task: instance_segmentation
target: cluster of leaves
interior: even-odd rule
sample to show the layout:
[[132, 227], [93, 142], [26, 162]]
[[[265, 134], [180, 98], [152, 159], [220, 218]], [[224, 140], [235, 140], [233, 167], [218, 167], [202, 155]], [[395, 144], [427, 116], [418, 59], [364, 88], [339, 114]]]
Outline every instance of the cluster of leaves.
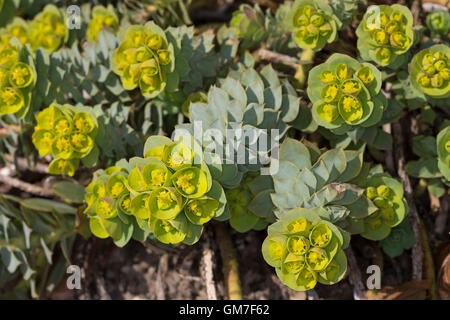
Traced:
[[76, 209], [66, 204], [51, 200], [36, 198], [23, 199], [10, 195], [0, 195], [0, 289], [8, 284], [14, 288], [5, 293], [0, 290], [1, 299], [23, 299], [28, 297], [28, 291], [34, 299], [55, 289], [65, 274], [66, 268], [70, 263], [72, 247], [76, 235], [75, 222]]
[[442, 36], [447, 36], [450, 30], [450, 13], [447, 11], [442, 11], [444, 10], [440, 11], [434, 11], [428, 14], [426, 18], [426, 23], [428, 28], [431, 32], [432, 34], [436, 34]]
[[261, 175], [257, 172], [250, 171], [245, 177], [240, 185], [232, 189], [226, 190], [227, 205], [229, 209], [229, 222], [232, 228], [242, 233], [247, 232], [250, 230], [262, 230], [266, 228], [268, 224], [276, 221], [272, 211], [273, 207], [270, 196], [273, 191], [273, 182], [270, 176], [266, 175]]
[[408, 56], [405, 53], [409, 50], [412, 45], [414, 40], [413, 17], [411, 13], [407, 7], [395, 4], [391, 6], [383, 5], [369, 7], [364, 16], [356, 31], [358, 37], [357, 46], [362, 59], [374, 61], [381, 66], [388, 66], [393, 69], [400, 67], [404, 62], [408, 60]]
[[59, 49], [68, 39], [68, 30], [65, 19], [64, 13], [54, 5], [49, 4], [38, 14], [31, 21], [27, 22], [20, 18], [16, 18], [3, 30], [1, 32], [12, 37], [15, 37], [24, 45], [29, 43], [32, 49], [43, 48], [49, 52], [53, 52]]
[[26, 113], [30, 105], [32, 91], [36, 83], [37, 76], [32, 56], [28, 49], [7, 35], [0, 35], [0, 115], [17, 113], [17, 117], [23, 117]]
[[212, 219], [220, 217], [224, 212], [226, 201], [224, 192], [220, 184], [213, 180], [207, 166], [204, 161], [201, 147], [195, 144], [193, 138], [186, 137], [175, 142], [163, 136], [152, 136], [147, 141], [144, 148], [145, 158], [131, 158], [129, 162], [122, 160], [104, 171], [100, 170], [95, 173], [93, 182], [86, 188], [86, 198], [87, 207], [84, 212], [89, 216], [91, 231], [100, 238], [112, 237], [118, 246], [124, 246], [132, 237], [142, 242], [151, 234], [163, 243], [170, 244], [181, 243], [192, 244], [198, 241], [203, 231], [203, 225]]
[[349, 245], [350, 234], [331, 223], [329, 213], [324, 208], [298, 208], [287, 212], [280, 220], [268, 227], [268, 235], [263, 244], [262, 249], [264, 258], [268, 264], [275, 268], [278, 276], [285, 285], [294, 290], [303, 291], [314, 288], [317, 282], [328, 285], [334, 284], [343, 278], [347, 269], [347, 260], [343, 250]]
[[442, 196], [446, 193], [446, 189], [449, 185], [450, 181], [450, 129], [448, 122], [444, 122], [443, 128], [436, 137], [419, 135], [414, 137], [412, 140], [413, 143], [412, 148], [414, 154], [421, 158], [420, 160], [413, 160], [408, 162], [405, 168], [408, 174], [413, 177], [426, 180], [428, 191], [436, 197], [438, 198]]
[[416, 240], [411, 228], [410, 224], [408, 219], [404, 219], [398, 226], [394, 227], [388, 237], [379, 242], [384, 252], [391, 257], [394, 258], [401, 255], [405, 250], [411, 249], [414, 244]]
[[55, 159], [49, 164], [49, 173], [58, 175], [64, 173], [73, 176], [78, 167], [80, 158], [86, 166], [92, 166], [96, 161], [99, 151], [95, 143], [98, 127], [97, 119], [90, 108], [78, 106], [52, 104], [52, 105], [42, 111], [36, 116], [37, 124], [34, 130], [33, 137], [33, 143], [41, 156], [44, 156], [52, 154]]

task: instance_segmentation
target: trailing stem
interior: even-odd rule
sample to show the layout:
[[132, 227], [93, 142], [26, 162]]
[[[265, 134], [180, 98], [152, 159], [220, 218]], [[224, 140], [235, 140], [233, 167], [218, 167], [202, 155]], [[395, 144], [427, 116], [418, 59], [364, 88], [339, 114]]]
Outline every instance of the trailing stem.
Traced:
[[215, 223], [216, 239], [220, 249], [223, 267], [223, 271], [227, 293], [229, 300], [242, 300], [242, 292], [240, 279], [239, 274], [238, 263], [236, 253], [228, 230], [228, 226], [223, 223]]

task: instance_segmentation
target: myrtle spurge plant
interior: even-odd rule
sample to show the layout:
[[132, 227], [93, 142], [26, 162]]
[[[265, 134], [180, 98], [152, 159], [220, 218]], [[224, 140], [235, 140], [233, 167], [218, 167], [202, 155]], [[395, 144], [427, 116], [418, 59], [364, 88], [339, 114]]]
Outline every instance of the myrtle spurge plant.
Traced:
[[95, 140], [98, 129], [98, 125], [96, 117], [92, 115], [90, 109], [86, 107], [82, 108], [69, 105], [63, 105], [53, 104], [39, 113], [36, 117], [37, 124], [34, 129], [33, 138], [32, 136], [33, 143], [41, 156], [53, 155], [54, 159], [49, 166], [49, 173], [54, 174], [66, 174], [73, 176], [79, 165], [80, 158], [87, 165], [93, 160], [89, 158], [98, 156], [98, 149], [95, 144]]
[[447, 188], [450, 183], [449, 159], [448, 155], [449, 153], [448, 149], [449, 134], [448, 123], [444, 122], [443, 124], [443, 128], [437, 137], [420, 135], [413, 137], [412, 142], [412, 149], [414, 154], [421, 158], [417, 160], [411, 160], [406, 164], [405, 169], [410, 176], [420, 179], [421, 188], [417, 191], [421, 192], [422, 187], [426, 187], [429, 193], [439, 198], [447, 193]]
[[364, 185], [366, 197], [371, 200], [376, 207], [377, 210], [364, 219], [364, 231], [361, 235], [366, 238], [372, 240], [381, 240], [387, 237], [390, 233], [392, 228], [398, 225], [402, 222], [409, 210], [406, 200], [403, 196], [403, 186], [401, 182], [393, 178], [388, 173], [377, 173], [369, 176]]
[[27, 48], [23, 47], [18, 43], [15, 44], [9, 35], [0, 35], [0, 115], [17, 113], [18, 117], [23, 117], [26, 113], [30, 104], [31, 93], [36, 83], [36, 73], [31, 55]]
[[144, 150], [145, 158], [133, 158], [128, 162], [123, 160], [118, 162], [116, 166], [96, 172], [93, 180], [86, 189], [86, 195], [85, 200], [87, 205], [85, 212], [89, 217], [91, 231], [100, 238], [112, 237], [118, 246], [124, 246], [132, 237], [143, 242], [150, 233], [160, 241], [167, 244], [183, 243], [190, 244], [197, 242], [203, 232], [203, 225], [212, 219], [217, 218], [224, 212], [226, 201], [224, 192], [220, 184], [212, 180], [208, 167], [203, 160], [202, 150], [193, 143], [193, 139], [173, 141], [163, 136], [152, 136], [147, 140]]
[[268, 264], [275, 268], [278, 276], [283, 283], [290, 288], [299, 291], [305, 291], [313, 288], [319, 283], [330, 285], [338, 282], [343, 278], [347, 268], [347, 260], [343, 250], [348, 246], [350, 237], [347, 233], [330, 222], [328, 212], [322, 208], [298, 208], [287, 212], [280, 220], [268, 227], [268, 235], [261, 246], [264, 258]]
[[334, 14], [332, 8], [323, 0], [316, 1], [306, 0], [296, 0], [290, 13], [287, 17], [287, 23], [291, 28], [295, 41], [300, 48], [307, 49], [311, 49], [315, 51], [321, 50], [326, 44], [335, 41], [337, 34], [337, 18]]
[[445, 45], [435, 45], [427, 49], [422, 50], [414, 56], [409, 66], [409, 75], [411, 83], [415, 89], [433, 98], [437, 98], [442, 99], [450, 96], [450, 48]]
[[313, 104], [312, 113], [315, 120], [318, 124], [333, 131], [338, 134], [342, 134], [356, 126], [367, 127], [375, 125], [381, 120], [386, 100], [380, 90], [382, 84], [380, 71], [373, 65], [369, 63], [361, 63], [354, 59], [348, 56], [340, 54], [333, 54], [326, 62], [313, 68], [309, 73], [307, 93]]
[[149, 22], [144, 26], [132, 25], [126, 31], [122, 42], [114, 52], [111, 61], [111, 66], [114, 72], [121, 76], [122, 82], [125, 89], [132, 90], [138, 87], [145, 97], [152, 98], [156, 96], [163, 91], [167, 84], [168, 78], [168, 74], [174, 71], [175, 64], [174, 53], [172, 44], [168, 43], [167, 38], [163, 30], [153, 22]]
[[116, 34], [118, 30], [119, 26], [119, 20], [115, 12], [114, 8], [110, 5], [106, 8], [100, 5], [94, 7], [92, 11], [92, 18], [89, 23], [88, 28], [86, 34], [87, 39], [91, 41], [98, 41], [98, 34], [101, 30], [105, 29], [109, 31], [114, 34]]
[[266, 228], [268, 224], [276, 221], [272, 211], [273, 207], [270, 197], [270, 193], [273, 192], [273, 182], [270, 176], [265, 176], [261, 175], [257, 172], [248, 172], [247, 175], [239, 186], [225, 191], [227, 202], [227, 209], [229, 212], [229, 222], [232, 227], [239, 232], [246, 232], [250, 230], [261, 230]]
[[356, 31], [358, 38], [357, 44], [360, 56], [364, 60], [370, 60], [381, 66], [388, 66], [393, 69], [397, 68], [407, 60], [406, 53], [412, 45], [414, 40], [413, 17], [411, 13], [407, 7], [395, 4], [391, 6], [383, 5], [369, 7]]

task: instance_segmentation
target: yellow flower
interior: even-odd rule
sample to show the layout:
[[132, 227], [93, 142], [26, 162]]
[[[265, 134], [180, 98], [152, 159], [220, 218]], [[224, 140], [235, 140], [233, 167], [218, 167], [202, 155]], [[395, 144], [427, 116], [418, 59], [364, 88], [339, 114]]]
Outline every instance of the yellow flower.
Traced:
[[167, 173], [162, 170], [158, 169], [156, 169], [151, 172], [151, 180], [153, 185], [158, 186], [162, 186], [165, 182], [167, 178]]
[[191, 182], [195, 177], [194, 172], [187, 172], [189, 173], [182, 174], [176, 179], [175, 184], [180, 188], [187, 194], [191, 194], [195, 192], [195, 187]]
[[164, 210], [168, 209], [172, 206], [176, 199], [174, 199], [174, 197], [172, 193], [166, 190], [160, 192], [157, 197], [157, 205], [158, 209], [160, 209]]

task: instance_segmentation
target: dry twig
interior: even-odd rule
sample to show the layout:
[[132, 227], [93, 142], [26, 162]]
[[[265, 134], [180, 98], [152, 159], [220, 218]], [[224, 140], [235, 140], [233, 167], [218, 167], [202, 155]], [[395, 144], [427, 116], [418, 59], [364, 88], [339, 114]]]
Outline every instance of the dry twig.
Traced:
[[356, 300], [360, 300], [365, 299], [366, 295], [365, 291], [365, 287], [362, 278], [361, 270], [360, 270], [355, 256], [352, 248], [350, 246], [346, 249], [345, 249], [348, 260], [349, 268], [349, 273], [350, 281], [353, 285], [354, 289], [353, 293], [355, 301]]

